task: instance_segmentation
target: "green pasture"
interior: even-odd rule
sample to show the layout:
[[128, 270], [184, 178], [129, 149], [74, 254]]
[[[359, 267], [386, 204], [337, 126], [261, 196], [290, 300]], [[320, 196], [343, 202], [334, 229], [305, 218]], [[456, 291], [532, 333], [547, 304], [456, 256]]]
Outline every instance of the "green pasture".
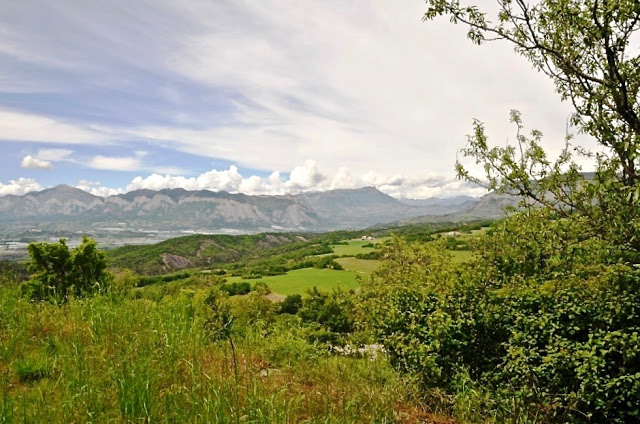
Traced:
[[380, 244], [384, 242], [388, 237], [384, 238], [371, 240], [365, 240], [357, 239], [347, 240], [348, 245], [331, 245], [331, 247], [334, 251], [334, 254], [340, 256], [354, 256], [360, 254], [372, 252], [378, 250], [378, 249], [371, 247], [362, 247], [369, 244]]
[[265, 282], [273, 292], [281, 295], [300, 294], [305, 294], [306, 290], [316, 287], [322, 291], [330, 291], [335, 288], [339, 287], [346, 290], [359, 288], [359, 283], [356, 278], [356, 273], [351, 271], [342, 271], [327, 269], [306, 268], [292, 271], [282, 275], [264, 277], [260, 279], [250, 280], [244, 280], [239, 277], [234, 277], [228, 278], [228, 282], [249, 281], [252, 285], [256, 282]]
[[359, 273], [365, 274], [369, 274], [376, 270], [380, 266], [381, 261], [377, 260], [370, 260], [360, 259], [352, 257], [343, 257], [336, 259], [336, 262], [340, 264], [345, 270], [353, 271]]

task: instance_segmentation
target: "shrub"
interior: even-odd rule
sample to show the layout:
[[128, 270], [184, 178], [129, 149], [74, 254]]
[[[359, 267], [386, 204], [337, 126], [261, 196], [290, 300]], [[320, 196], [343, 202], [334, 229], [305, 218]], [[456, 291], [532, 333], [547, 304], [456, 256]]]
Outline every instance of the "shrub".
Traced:
[[25, 383], [36, 382], [49, 376], [50, 371], [50, 367], [47, 361], [42, 359], [27, 358], [14, 362], [13, 366], [20, 382]]
[[265, 296], [271, 293], [271, 290], [266, 283], [262, 282], [256, 282], [251, 290], [262, 296]]
[[207, 292], [202, 301], [200, 308], [202, 314], [204, 314], [204, 330], [208, 337], [213, 341], [223, 340], [229, 337], [232, 331], [234, 320], [229, 304], [224, 293], [217, 288], [213, 288]]
[[26, 268], [33, 274], [29, 282], [22, 287], [22, 293], [32, 300], [51, 300], [63, 303], [71, 293], [76, 296], [83, 296], [106, 290], [110, 284], [112, 276], [106, 272], [107, 265], [105, 253], [97, 249], [96, 241], [83, 236], [82, 243], [70, 252], [67, 246], [65, 240], [61, 239], [58, 243], [30, 243], [28, 247], [30, 258]]
[[299, 310], [303, 304], [302, 298], [300, 294], [291, 294], [293, 295], [288, 295], [280, 305], [280, 314], [289, 314], [293, 315], [297, 314]]
[[379, 251], [374, 251], [366, 253], [360, 253], [354, 256], [358, 259], [373, 260], [377, 260], [382, 258], [382, 251], [378, 250]]
[[235, 282], [233, 283], [227, 283], [220, 285], [220, 289], [228, 295], [230, 296], [243, 295], [250, 293], [251, 289], [250, 283], [246, 282]]
[[298, 314], [303, 321], [309, 323], [311, 322], [319, 324], [330, 332], [341, 333], [347, 333], [353, 331], [353, 320], [349, 312], [354, 307], [350, 297], [340, 290], [336, 290], [331, 293], [320, 292], [314, 285], [313, 289], [307, 291], [308, 296], [304, 301], [303, 306], [299, 309]]
[[[550, 220], [542, 210], [526, 217], [518, 216], [500, 225], [479, 244], [480, 258], [473, 263], [453, 268], [442, 245], [409, 245], [398, 239], [385, 252], [386, 260], [369, 282], [364, 282], [358, 307], [376, 333], [397, 368], [419, 377], [425, 387], [435, 387], [459, 394], [461, 375], [471, 384], [489, 389], [497, 405], [520, 405], [517, 420], [537, 419], [546, 422], [578, 422], [588, 417], [595, 422], [636, 422], [640, 413], [640, 271], [625, 264], [610, 263], [616, 249], [592, 239], [582, 240], [578, 221]], [[536, 234], [536, 238], [522, 237], [529, 233]]]
[[230, 299], [230, 310], [235, 322], [244, 326], [256, 324], [260, 322], [263, 324], [272, 324], [275, 318], [276, 305], [264, 296], [254, 292], [246, 296]]

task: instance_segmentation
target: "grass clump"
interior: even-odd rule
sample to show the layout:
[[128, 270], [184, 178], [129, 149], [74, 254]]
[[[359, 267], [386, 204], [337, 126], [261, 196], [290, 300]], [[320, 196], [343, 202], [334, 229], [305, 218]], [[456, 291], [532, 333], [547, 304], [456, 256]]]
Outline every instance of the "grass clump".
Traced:
[[50, 365], [46, 359], [38, 358], [24, 358], [26, 359], [17, 360], [12, 364], [19, 382], [24, 383], [30, 383], [38, 381], [49, 376], [50, 372]]

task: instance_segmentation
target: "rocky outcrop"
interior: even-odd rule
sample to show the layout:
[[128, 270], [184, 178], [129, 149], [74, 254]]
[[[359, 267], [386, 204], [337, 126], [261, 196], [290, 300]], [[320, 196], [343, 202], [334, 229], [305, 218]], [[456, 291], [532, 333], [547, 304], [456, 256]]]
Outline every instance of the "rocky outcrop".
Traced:
[[163, 268], [167, 271], [182, 269], [192, 266], [192, 262], [188, 259], [181, 256], [167, 253], [160, 254], [163, 264]]

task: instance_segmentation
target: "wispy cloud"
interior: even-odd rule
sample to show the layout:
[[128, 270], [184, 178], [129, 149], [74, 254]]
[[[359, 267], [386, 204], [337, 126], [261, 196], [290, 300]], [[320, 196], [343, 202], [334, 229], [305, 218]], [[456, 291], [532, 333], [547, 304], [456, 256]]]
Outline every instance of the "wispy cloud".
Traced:
[[[422, 23], [425, 2], [276, 0], [268, 5], [248, 0], [148, 0], [118, 4], [104, 0], [95, 0], [78, 8], [77, 2], [49, 2], [26, 0], [7, 4], [0, 18], [0, 94], [4, 98], [0, 116], [0, 140], [81, 145], [94, 149], [81, 158], [74, 155], [50, 156], [29, 153], [32, 159], [51, 163], [55, 173], [57, 161], [66, 160], [77, 168], [142, 173], [137, 184], [179, 184], [212, 178], [212, 186], [259, 192], [308, 189], [313, 184], [320, 189], [374, 184], [395, 195], [437, 193], [440, 188], [427, 189], [434, 175], [441, 177], [438, 187], [467, 190], [452, 178], [456, 151], [463, 146], [473, 118], [485, 121], [493, 143], [504, 144], [514, 134], [508, 123], [509, 108], [520, 108], [528, 124], [543, 131], [547, 148], [556, 153], [563, 146], [564, 120], [572, 109], [558, 100], [552, 83], [534, 71], [506, 45], [492, 43], [479, 48], [466, 41], [463, 28], [441, 21]], [[181, 167], [137, 156], [128, 149], [139, 144], [184, 152], [266, 172], [291, 170], [291, 178], [234, 177], [231, 168], [206, 176], [188, 177]], [[120, 152], [100, 151], [105, 144], [120, 148]], [[302, 164], [311, 157], [316, 167]], [[100, 176], [106, 187], [112, 183]]]
[[94, 144], [103, 143], [109, 140], [108, 136], [87, 126], [83, 125], [69, 124], [53, 118], [31, 114], [4, 110], [0, 110], [0, 140], [17, 141], [74, 144]]
[[39, 149], [36, 155], [38, 159], [46, 161], [61, 161], [69, 158], [73, 153], [73, 151], [68, 149], [54, 148], [47, 148], [45, 149]]
[[89, 159], [87, 162], [87, 166], [94, 169], [118, 171], [139, 171], [142, 167], [142, 162], [140, 157], [110, 157], [99, 155]]

